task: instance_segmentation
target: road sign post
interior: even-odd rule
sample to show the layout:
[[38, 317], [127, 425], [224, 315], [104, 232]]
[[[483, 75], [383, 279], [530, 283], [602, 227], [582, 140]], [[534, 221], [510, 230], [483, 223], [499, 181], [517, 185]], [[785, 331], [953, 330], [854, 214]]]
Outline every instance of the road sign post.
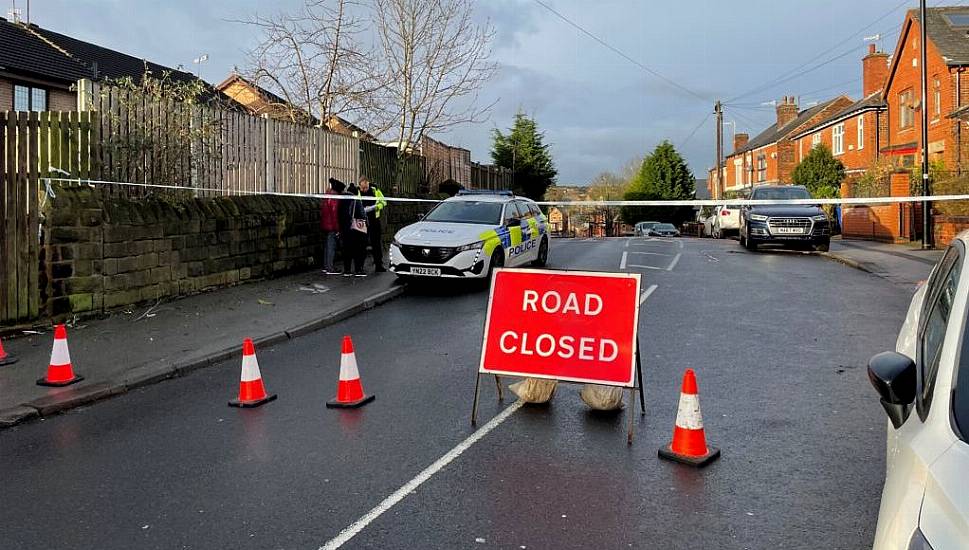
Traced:
[[634, 407], [635, 391], [639, 391], [642, 414], [646, 413], [638, 338], [638, 324], [641, 278], [640, 274], [543, 270], [497, 269], [493, 277], [485, 325], [481, 358], [477, 375], [471, 422], [476, 425], [481, 375], [504, 376], [542, 378], [573, 383], [590, 383], [628, 388], [630, 393], [629, 406], [630, 421], [628, 440], [633, 441], [632, 411]]

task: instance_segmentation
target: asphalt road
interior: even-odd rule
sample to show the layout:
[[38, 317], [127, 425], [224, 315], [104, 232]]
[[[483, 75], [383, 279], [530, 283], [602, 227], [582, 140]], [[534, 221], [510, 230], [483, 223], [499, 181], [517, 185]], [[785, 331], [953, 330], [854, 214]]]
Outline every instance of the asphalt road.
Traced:
[[[865, 377], [867, 357], [892, 346], [910, 297], [899, 286], [814, 255], [744, 252], [735, 241], [614, 239], [554, 241], [550, 264], [556, 268], [636, 271], [644, 274], [643, 288], [650, 291], [640, 318], [648, 415], [635, 417], [637, 441], [626, 446], [626, 414], [592, 414], [578, 398], [578, 386], [562, 385], [550, 407], [497, 403], [493, 386], [485, 384], [479, 427], [504, 411], [487, 434], [469, 444], [469, 417], [487, 293], [448, 285], [432, 285], [328, 329], [257, 352], [266, 385], [280, 399], [256, 410], [227, 408], [238, 384], [238, 360], [57, 416], [0, 431], [0, 548], [301, 548], [318, 549], [352, 526], [353, 532], [341, 548], [798, 548], [857, 549], [871, 545], [884, 471], [885, 418]], [[655, 452], [670, 439], [683, 369], [696, 369], [708, 438], [724, 455], [703, 471], [659, 460]], [[352, 334], [364, 387], [377, 401], [355, 411], [327, 410], [323, 403], [335, 393], [342, 335]]]

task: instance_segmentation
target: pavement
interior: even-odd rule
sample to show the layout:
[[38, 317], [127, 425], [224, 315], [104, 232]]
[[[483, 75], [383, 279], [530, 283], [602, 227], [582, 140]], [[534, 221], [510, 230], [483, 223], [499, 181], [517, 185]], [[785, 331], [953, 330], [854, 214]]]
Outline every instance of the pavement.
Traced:
[[[578, 399], [578, 385], [561, 385], [552, 403], [543, 407], [498, 400], [493, 386], [485, 385], [477, 430], [469, 421], [488, 293], [472, 287], [438, 284], [408, 287], [402, 298], [302, 336], [261, 346], [257, 351], [265, 383], [280, 398], [258, 409], [242, 410], [227, 407], [238, 383], [238, 358], [86, 407], [0, 431], [0, 525], [4, 548], [375, 548], [513, 548], [808, 548], [855, 549], [871, 546], [884, 474], [886, 419], [863, 368], [871, 355], [892, 348], [912, 292], [886, 279], [808, 253], [748, 252], [732, 241], [637, 239], [555, 239], [551, 246], [550, 268], [642, 272], [644, 292], [640, 323], [648, 414], [635, 413], [636, 441], [626, 445], [626, 413], [594, 414]], [[707, 437], [724, 454], [702, 471], [658, 459], [656, 451], [670, 440], [684, 368], [696, 369]], [[336, 390], [341, 337], [352, 334], [364, 389], [377, 400], [356, 411], [324, 408]]]
[[895, 244], [861, 240], [853, 240], [834, 238], [831, 242], [830, 252], [823, 254], [830, 258], [886, 279], [896, 284], [906, 287], [917, 285], [927, 278], [932, 268], [945, 252], [937, 249], [922, 250], [919, 243]]
[[49, 388], [36, 385], [36, 380], [44, 375], [50, 358], [53, 335], [52, 329], [39, 334], [21, 334], [3, 341], [6, 351], [19, 358], [16, 364], [0, 367], [0, 429], [39, 416], [46, 416], [208, 366], [221, 364], [227, 358], [240, 356], [242, 339], [252, 337], [258, 347], [287, 340], [332, 324], [400, 295], [403, 290], [390, 273], [372, 274], [365, 278], [346, 278], [313, 271], [214, 291], [116, 313], [105, 319], [94, 319], [68, 323], [68, 342], [75, 372], [86, 377], [82, 382], [63, 388]]

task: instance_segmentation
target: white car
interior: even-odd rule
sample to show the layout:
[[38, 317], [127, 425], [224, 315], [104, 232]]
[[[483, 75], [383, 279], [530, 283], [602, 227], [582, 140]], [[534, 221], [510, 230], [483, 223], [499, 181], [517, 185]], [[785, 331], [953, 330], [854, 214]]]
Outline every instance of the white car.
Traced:
[[718, 239], [722, 239], [729, 233], [739, 232], [740, 224], [740, 209], [736, 207], [729, 207], [725, 205], [721, 205], [716, 208], [713, 216], [711, 216], [711, 237]]
[[514, 267], [529, 264], [544, 267], [548, 258], [550, 242], [546, 217], [532, 200], [507, 193], [460, 192], [457, 196], [442, 201], [417, 223], [405, 227], [396, 233], [389, 250], [390, 270], [400, 277], [436, 277], [466, 279], [487, 279], [495, 267]]
[[874, 550], [952, 550], [969, 548], [969, 391], [969, 337], [967, 321], [969, 290], [969, 268], [966, 264], [969, 232], [962, 232], [951, 244], [925, 284], [915, 293], [894, 350], [876, 355], [869, 361], [869, 378], [881, 397], [881, 403], [888, 415], [887, 468], [874, 544]]

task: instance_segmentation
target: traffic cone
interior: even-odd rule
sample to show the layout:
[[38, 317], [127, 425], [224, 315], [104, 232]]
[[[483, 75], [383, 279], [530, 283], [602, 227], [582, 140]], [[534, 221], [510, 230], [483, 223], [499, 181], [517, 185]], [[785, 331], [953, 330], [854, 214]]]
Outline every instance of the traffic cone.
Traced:
[[241, 372], [241, 378], [238, 398], [228, 402], [229, 406], [247, 408], [252, 408], [277, 399], [277, 394], [267, 394], [261, 376], [252, 340], [246, 337], [243, 344], [243, 352]]
[[0, 340], [0, 366], [9, 365], [17, 362], [17, 358], [10, 354], [5, 351], [2, 344], [2, 340]]
[[695, 374], [692, 369], [687, 369], [684, 375], [673, 436], [671, 443], [659, 449], [659, 457], [698, 467], [703, 466], [720, 456], [720, 450], [707, 445], [703, 425], [699, 401], [698, 390]]
[[342, 347], [340, 373], [337, 395], [334, 399], [326, 402], [327, 408], [357, 408], [375, 399], [375, 395], [365, 395], [362, 387], [352, 342], [350, 336], [344, 336]]
[[47, 376], [36, 381], [38, 385], [56, 387], [66, 386], [83, 380], [83, 376], [78, 375], [74, 373], [70, 357], [67, 339], [67, 333], [65, 325], [55, 325], [54, 340]]

